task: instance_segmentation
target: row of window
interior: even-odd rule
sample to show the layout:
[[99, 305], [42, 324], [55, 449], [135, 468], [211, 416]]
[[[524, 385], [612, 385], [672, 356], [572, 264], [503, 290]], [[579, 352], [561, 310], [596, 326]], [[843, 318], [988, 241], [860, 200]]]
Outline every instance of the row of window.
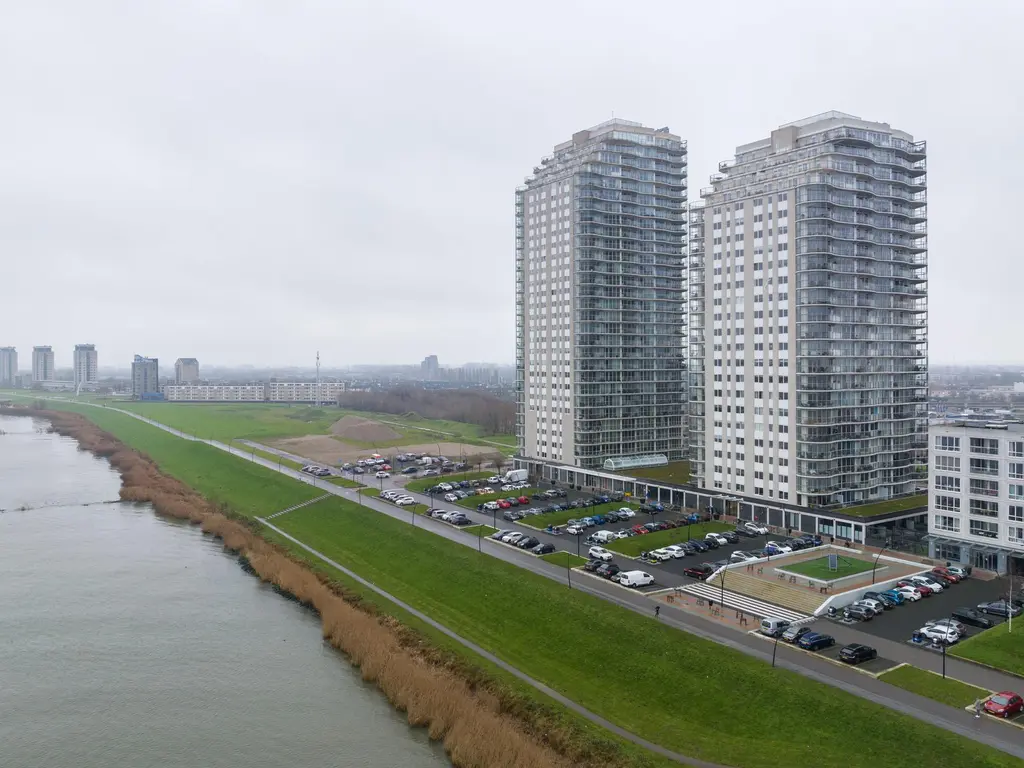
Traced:
[[[999, 537], [999, 523], [988, 521], [970, 519], [969, 524], [969, 534], [994, 539]], [[933, 529], [937, 531], [960, 534], [961, 530], [961, 522], [959, 518], [942, 515], [933, 515]], [[1007, 527], [1008, 540], [1017, 543], [1024, 542], [1024, 526], [1011, 526]]]
[[[986, 517], [999, 517], [999, 502], [980, 499], [969, 499], [968, 514]], [[936, 510], [961, 513], [961, 498], [955, 496], [935, 495], [933, 505]], [[1013, 522], [1024, 522], [1024, 506], [1018, 505], [1007, 505], [1007, 518]]]
[[[999, 455], [1000, 440], [996, 438], [988, 438], [970, 437], [969, 442], [969, 452], [975, 454]], [[961, 452], [961, 440], [960, 436], [944, 435], [936, 435], [934, 441], [935, 451]], [[1007, 455], [1011, 457], [1024, 457], [1024, 441], [1018, 440], [1007, 440]]]
[[[970, 478], [968, 487], [970, 494], [990, 496], [999, 496], [999, 481]], [[961, 478], [957, 476], [934, 474], [934, 486], [935, 490], [960, 493], [961, 489]], [[1024, 484], [1009, 483], [1007, 487], [1007, 494], [1010, 499], [1019, 499], [1024, 500]]]

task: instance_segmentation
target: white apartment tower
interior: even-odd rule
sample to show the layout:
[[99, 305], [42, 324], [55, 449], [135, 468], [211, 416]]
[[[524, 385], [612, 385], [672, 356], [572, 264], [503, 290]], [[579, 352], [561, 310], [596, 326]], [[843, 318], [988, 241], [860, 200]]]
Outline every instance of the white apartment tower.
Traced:
[[17, 349], [13, 347], [0, 347], [0, 386], [12, 387], [16, 384], [18, 371]]
[[32, 365], [32, 382], [54, 381], [55, 377], [54, 356], [52, 347], [48, 346], [33, 346]]
[[624, 467], [675, 460], [685, 455], [685, 329], [683, 255], [686, 238], [687, 144], [666, 128], [650, 129], [636, 122], [614, 119], [575, 134], [543, 159], [516, 194], [517, 432], [519, 455], [569, 465], [598, 469], [614, 458]]
[[74, 382], [76, 387], [81, 384], [95, 384], [98, 380], [98, 358], [95, 344], [80, 344], [75, 346], [73, 354], [73, 364]]
[[199, 361], [195, 358], [178, 358], [175, 363], [175, 385], [194, 385], [198, 384], [200, 380], [199, 367]]
[[694, 481], [703, 487], [806, 506], [839, 507], [912, 494], [927, 458], [926, 143], [887, 125], [831, 111], [778, 128], [767, 138], [737, 148], [734, 160], [721, 163], [710, 187], [700, 190], [704, 205], [691, 207], [689, 268], [690, 332], [691, 459]]

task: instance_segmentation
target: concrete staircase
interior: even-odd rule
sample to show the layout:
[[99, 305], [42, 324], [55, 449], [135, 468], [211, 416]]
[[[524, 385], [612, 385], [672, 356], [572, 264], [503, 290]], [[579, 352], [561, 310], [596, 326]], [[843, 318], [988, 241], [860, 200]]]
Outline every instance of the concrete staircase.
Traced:
[[[727, 571], [725, 578], [726, 590], [746, 595], [759, 600], [806, 614], [813, 614], [830, 595], [821, 593], [817, 590], [804, 587], [796, 587], [785, 582], [749, 575], [741, 569]], [[721, 587], [721, 573], [705, 583]]]
[[293, 506], [269, 515], [266, 519], [270, 520], [311, 505], [327, 498], [331, 498], [333, 494], [328, 493]]

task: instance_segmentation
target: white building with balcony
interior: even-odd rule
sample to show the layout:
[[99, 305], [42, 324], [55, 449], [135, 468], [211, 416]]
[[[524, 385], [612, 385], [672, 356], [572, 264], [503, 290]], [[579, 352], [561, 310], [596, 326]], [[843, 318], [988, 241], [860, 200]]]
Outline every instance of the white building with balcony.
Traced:
[[978, 423], [955, 421], [931, 423], [929, 430], [929, 460], [931, 479], [929, 494], [929, 553], [932, 557], [1004, 573], [1016, 561], [1015, 573], [1024, 568], [1024, 424], [1009, 422]]
[[165, 385], [164, 390], [164, 396], [167, 401], [180, 402], [263, 402], [265, 398], [265, 390], [263, 385], [182, 385]]

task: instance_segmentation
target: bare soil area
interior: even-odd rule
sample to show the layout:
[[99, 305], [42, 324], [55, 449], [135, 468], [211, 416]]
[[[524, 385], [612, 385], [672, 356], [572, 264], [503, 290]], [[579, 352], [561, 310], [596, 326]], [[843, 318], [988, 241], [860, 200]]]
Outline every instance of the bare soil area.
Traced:
[[341, 439], [369, 443], [380, 442], [378, 443], [390, 442], [401, 438], [402, 434], [388, 426], [373, 420], [351, 415], [346, 415], [333, 424], [330, 429], [331, 433]]
[[[279, 439], [265, 443], [273, 447], [321, 463], [334, 465], [345, 462], [353, 462], [358, 459], [368, 457], [374, 450], [348, 445], [333, 437], [324, 435], [311, 435], [303, 437]], [[442, 442], [394, 447], [380, 450], [384, 455], [392, 455], [405, 452], [426, 453], [434, 456], [440, 447], [441, 454], [450, 458], [483, 456], [486, 462], [501, 452], [497, 450], [491, 450], [482, 446], [458, 443]]]

